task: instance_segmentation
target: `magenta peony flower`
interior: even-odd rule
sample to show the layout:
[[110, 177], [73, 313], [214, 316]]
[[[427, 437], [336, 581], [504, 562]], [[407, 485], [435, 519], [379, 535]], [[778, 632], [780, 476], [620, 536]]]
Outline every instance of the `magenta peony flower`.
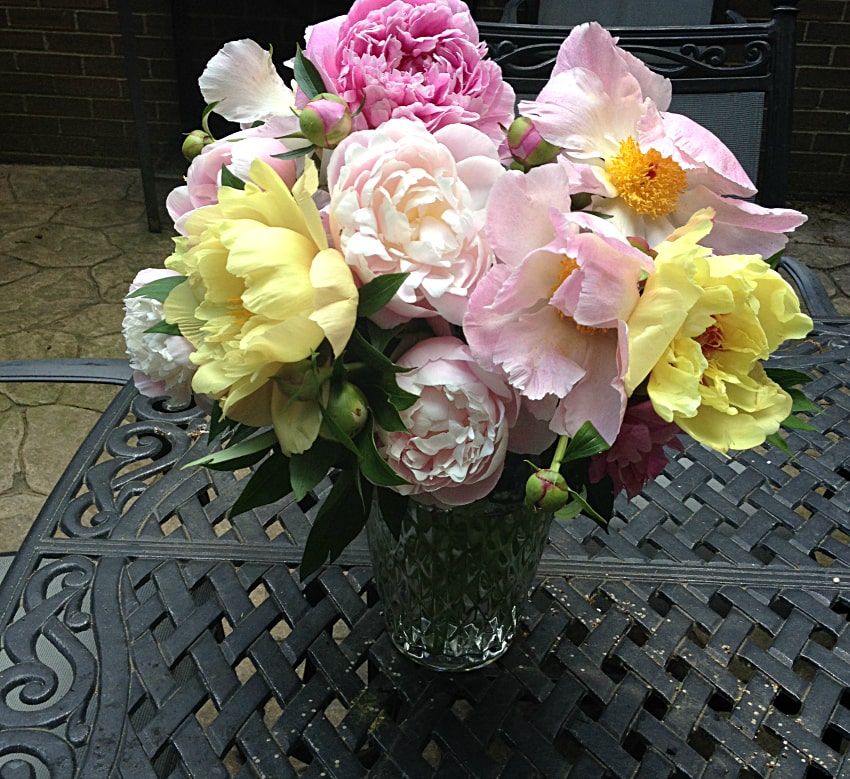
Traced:
[[398, 474], [411, 483], [394, 489], [401, 493], [416, 495], [419, 500], [447, 505], [462, 505], [486, 496], [493, 488], [501, 475], [508, 446], [509, 431], [517, 419], [519, 404], [517, 395], [507, 384], [478, 365], [463, 342], [453, 337], [439, 337], [421, 341], [398, 360], [398, 364], [413, 370], [398, 375], [398, 386], [420, 396], [418, 400], [401, 414], [409, 431], [391, 433], [377, 429], [377, 447], [382, 456]]
[[669, 460], [663, 448], [669, 447], [677, 451], [683, 451], [683, 446], [676, 436], [680, 431], [676, 425], [665, 421], [658, 416], [653, 409], [651, 401], [647, 400], [628, 405], [618, 437], [610, 449], [592, 457], [588, 474], [591, 482], [599, 482], [607, 473], [612, 479], [616, 493], [625, 490], [629, 500], [638, 494], [646, 483], [661, 474]]
[[455, 122], [475, 126], [498, 144], [514, 116], [514, 91], [503, 80], [498, 65], [483, 58], [487, 47], [480, 42], [477, 28], [466, 5], [458, 0], [356, 0], [348, 14], [308, 27], [305, 54], [320, 72], [327, 88], [344, 98], [354, 113], [362, 103], [364, 109], [355, 119], [355, 129], [375, 128], [393, 117], [419, 118], [431, 131]]

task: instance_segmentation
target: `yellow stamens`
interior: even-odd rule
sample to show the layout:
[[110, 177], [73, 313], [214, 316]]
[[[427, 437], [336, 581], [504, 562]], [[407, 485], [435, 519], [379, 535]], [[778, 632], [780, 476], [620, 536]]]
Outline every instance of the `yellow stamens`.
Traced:
[[229, 309], [228, 312], [231, 316], [235, 326], [241, 328], [252, 318], [253, 314], [244, 307], [241, 297], [237, 296], [228, 298]]
[[680, 165], [671, 158], [662, 156], [657, 150], [651, 149], [645, 153], [641, 151], [633, 137], [630, 136], [621, 142], [618, 155], [609, 160], [606, 166], [612, 182], [617, 189], [619, 195], [629, 206], [642, 215], [654, 217], [666, 216], [675, 210], [678, 197], [687, 187], [687, 177]]

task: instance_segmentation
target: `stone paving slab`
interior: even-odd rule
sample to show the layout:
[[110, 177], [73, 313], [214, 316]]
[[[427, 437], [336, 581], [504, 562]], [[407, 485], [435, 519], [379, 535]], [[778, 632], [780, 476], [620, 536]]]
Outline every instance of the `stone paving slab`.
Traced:
[[[171, 232], [148, 233], [140, 178], [137, 170], [0, 165], [0, 360], [51, 357], [124, 357], [121, 301], [132, 278], [141, 268], [160, 265], [172, 249]], [[118, 389], [110, 386], [7, 383], [0, 385], [0, 552], [16, 551], [45, 498], [87, 432]], [[840, 314], [850, 316], [850, 208], [834, 200], [792, 204], [809, 214], [809, 220], [792, 239], [788, 253], [817, 270]], [[159, 193], [163, 204], [168, 186]], [[163, 225], [170, 224], [163, 210]]]

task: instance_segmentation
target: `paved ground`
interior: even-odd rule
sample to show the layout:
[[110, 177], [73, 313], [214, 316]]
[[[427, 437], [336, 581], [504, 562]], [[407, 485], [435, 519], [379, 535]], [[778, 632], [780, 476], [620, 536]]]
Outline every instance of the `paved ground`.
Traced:
[[[171, 232], [148, 233], [138, 171], [0, 165], [0, 360], [45, 357], [123, 357], [124, 349], [120, 332], [122, 313], [121, 301], [134, 274], [144, 267], [159, 265], [171, 250]], [[112, 386], [0, 383], [0, 553], [16, 550], [43, 502], [81, 440], [117, 390]], [[850, 208], [835, 201], [792, 203], [811, 217], [794, 238], [789, 252], [817, 270], [841, 314], [850, 316]]]

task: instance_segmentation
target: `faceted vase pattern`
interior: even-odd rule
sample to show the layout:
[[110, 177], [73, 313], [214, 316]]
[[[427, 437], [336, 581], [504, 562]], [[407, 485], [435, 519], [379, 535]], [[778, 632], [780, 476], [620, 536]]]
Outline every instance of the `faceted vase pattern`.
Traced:
[[366, 526], [375, 580], [384, 607], [385, 617], [392, 641], [401, 652], [420, 663], [436, 670], [469, 670], [488, 664], [506, 651], [515, 633], [520, 606], [527, 596], [541, 557], [552, 516], [516, 502], [504, 503], [489, 497], [465, 506], [440, 509], [409, 499], [398, 538], [394, 536], [376, 501]]

